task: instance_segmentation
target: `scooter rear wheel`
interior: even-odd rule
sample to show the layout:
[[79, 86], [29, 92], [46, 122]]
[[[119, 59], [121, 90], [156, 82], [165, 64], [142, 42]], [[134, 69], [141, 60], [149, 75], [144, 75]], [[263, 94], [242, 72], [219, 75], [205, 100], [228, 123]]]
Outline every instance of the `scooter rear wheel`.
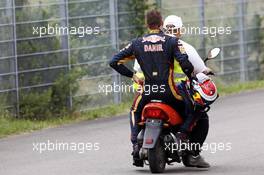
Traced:
[[163, 147], [159, 140], [156, 144], [154, 148], [148, 150], [148, 159], [151, 173], [163, 173], [165, 169], [166, 163], [166, 155]]

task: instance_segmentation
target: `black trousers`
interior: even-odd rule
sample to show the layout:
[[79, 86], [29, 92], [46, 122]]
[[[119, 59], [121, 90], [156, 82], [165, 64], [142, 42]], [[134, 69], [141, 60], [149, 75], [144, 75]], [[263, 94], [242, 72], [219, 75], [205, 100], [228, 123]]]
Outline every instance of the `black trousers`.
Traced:
[[[191, 146], [193, 142], [194, 144], [192, 145], [197, 145], [191, 147], [192, 152], [195, 156], [200, 154], [202, 146], [206, 139], [208, 134], [209, 128], [209, 121], [208, 114], [206, 113], [201, 113], [201, 115], [200, 117], [193, 128], [190, 134], [190, 144]], [[200, 146], [197, 146], [198, 145]]]

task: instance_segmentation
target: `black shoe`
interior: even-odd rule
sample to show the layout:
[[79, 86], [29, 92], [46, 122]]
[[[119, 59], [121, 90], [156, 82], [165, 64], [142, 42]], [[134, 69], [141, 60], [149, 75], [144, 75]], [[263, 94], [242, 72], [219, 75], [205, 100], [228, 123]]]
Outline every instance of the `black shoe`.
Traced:
[[137, 167], [143, 167], [144, 166], [144, 162], [141, 158], [140, 160], [139, 153], [139, 148], [137, 144], [135, 145], [133, 145], [133, 151], [131, 155], [133, 156], [133, 165]]
[[205, 168], [209, 168], [210, 166], [210, 164], [204, 160], [202, 156], [198, 155], [199, 156], [195, 156], [188, 154], [189, 155], [182, 156], [182, 159], [183, 163], [186, 167], [190, 167]]
[[133, 165], [137, 167], [144, 167], [144, 161], [142, 159], [134, 158], [133, 156]]

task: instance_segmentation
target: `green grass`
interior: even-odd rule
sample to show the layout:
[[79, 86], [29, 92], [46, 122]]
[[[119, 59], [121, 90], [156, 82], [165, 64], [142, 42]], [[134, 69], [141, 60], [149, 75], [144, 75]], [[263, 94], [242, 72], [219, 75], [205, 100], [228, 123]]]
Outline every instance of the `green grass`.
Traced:
[[217, 82], [217, 87], [220, 95], [223, 96], [231, 94], [238, 93], [246, 91], [254, 90], [259, 89], [264, 89], [264, 80], [260, 81], [252, 81], [244, 83], [238, 83], [226, 85], [219, 82], [218, 84]]
[[79, 113], [81, 112], [76, 112], [70, 116], [66, 116], [62, 117], [49, 119], [40, 121], [39, 120], [19, 119], [7, 116], [0, 116], [0, 138], [10, 135], [18, 134], [38, 130], [45, 128], [50, 128], [66, 124], [75, 123], [86, 120], [90, 120], [98, 118], [103, 118], [117, 115], [126, 114], [129, 112], [129, 109], [131, 105], [130, 103], [124, 103], [117, 105], [113, 105], [96, 109], [95, 109], [85, 112]]
[[[59, 126], [65, 124], [75, 123], [86, 120], [90, 120], [94, 119], [99, 118], [114, 116], [121, 114], [127, 114], [131, 105], [131, 101], [117, 105], [113, 105], [106, 107], [95, 109], [88, 111], [82, 113], [76, 112], [72, 115], [58, 118], [49, 119], [41, 121], [37, 121], [22, 119], [15, 119], [6, 115], [4, 116], [0, 116], [0, 138], [10, 135], [18, 134], [38, 130], [45, 128], [49, 128]], [[221, 83], [217, 83], [218, 91], [219, 89], [220, 96], [231, 94], [238, 93], [250, 90], [260, 89], [264, 89], [264, 81], [251, 81], [253, 82], [242, 83], [238, 83], [231, 85], [225, 85]]]

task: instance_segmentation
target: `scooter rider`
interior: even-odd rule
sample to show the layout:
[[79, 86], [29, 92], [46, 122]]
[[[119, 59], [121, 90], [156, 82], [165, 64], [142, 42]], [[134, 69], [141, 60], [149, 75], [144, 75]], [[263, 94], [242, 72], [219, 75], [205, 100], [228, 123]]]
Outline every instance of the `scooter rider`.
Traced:
[[[137, 59], [138, 62], [145, 76], [144, 89], [143, 93], [138, 95], [133, 106], [134, 108], [131, 113], [131, 128], [132, 132], [131, 136], [131, 140], [133, 144], [133, 151], [134, 165], [139, 166], [143, 166], [143, 161], [139, 159], [138, 148], [136, 139], [139, 129], [138, 123], [141, 117], [142, 108], [153, 99], [160, 100], [170, 105], [183, 114], [184, 112], [180, 111], [184, 108], [184, 104], [182, 101], [182, 97], [178, 94], [178, 90], [173, 81], [174, 58], [176, 58], [185, 74], [190, 77], [193, 71], [193, 66], [188, 59], [188, 57], [181, 43], [179, 43], [177, 38], [166, 35], [159, 29], [162, 25], [162, 18], [160, 12], [153, 10], [147, 13], [146, 17], [149, 33], [139, 38], [135, 39], [117, 54], [113, 56], [112, 60], [110, 62], [110, 66], [122, 75], [132, 78], [135, 82], [140, 83], [141, 80], [130, 70], [123, 64], [127, 61]], [[188, 126], [188, 128], [181, 128], [181, 133], [178, 133], [185, 137], [186, 135], [185, 131], [193, 126]], [[146, 89], [150, 89], [149, 94], [146, 93]]]
[[[206, 168], [210, 167], [209, 163], [206, 162], [200, 155], [201, 148], [207, 136], [209, 127], [209, 122], [207, 113], [203, 112], [203, 113], [196, 114], [200, 116], [193, 129], [190, 134], [190, 143], [196, 143], [193, 145], [195, 145], [199, 144], [199, 148], [198, 146], [191, 148], [190, 147], [191, 151], [187, 151], [185, 155], [182, 158], [184, 165], [188, 167], [197, 167]], [[194, 67], [193, 75], [194, 74], [200, 73], [202, 72], [206, 74], [210, 72], [211, 70], [205, 66], [204, 62], [199, 55], [194, 47], [187, 43], [179, 39], [179, 40], [183, 45], [188, 56], [189, 61], [191, 62]], [[173, 15], [169, 15], [169, 16], [165, 18], [163, 26], [165, 33], [173, 35], [178, 38], [182, 37], [181, 36], [181, 28], [183, 27], [183, 23], [181, 18], [177, 16]], [[186, 97], [185, 92], [185, 87], [184, 83], [179, 83], [179, 82], [181, 82], [176, 80], [175, 82], [178, 82], [178, 87], [179, 91], [181, 95], [185, 101], [185, 104], [188, 104], [188, 97]], [[175, 71], [176, 73], [175, 77], [180, 77], [178, 78], [185, 76], [179, 71]]]

